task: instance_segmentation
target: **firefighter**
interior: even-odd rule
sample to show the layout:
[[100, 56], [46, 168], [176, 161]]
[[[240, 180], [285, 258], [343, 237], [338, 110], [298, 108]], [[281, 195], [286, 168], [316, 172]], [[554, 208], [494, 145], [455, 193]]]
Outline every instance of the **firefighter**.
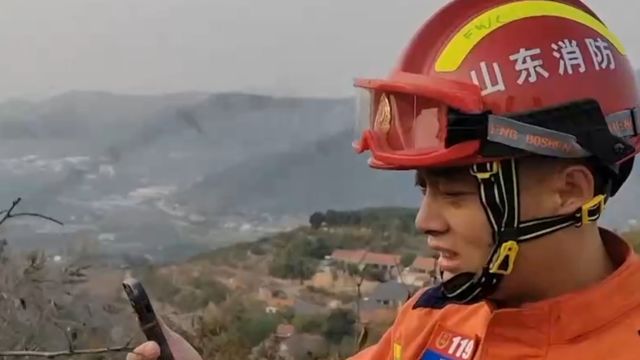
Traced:
[[640, 262], [626, 241], [596, 224], [605, 206], [631, 174], [634, 156], [640, 151], [639, 97], [633, 69], [619, 40], [582, 1], [453, 0], [430, 19], [414, 37], [396, 67], [387, 79], [359, 79], [355, 84], [361, 92], [359, 109], [360, 137], [354, 144], [358, 152], [369, 151], [371, 167], [390, 170], [416, 169], [416, 183], [424, 194], [415, 224], [427, 237], [429, 246], [439, 253], [438, 268], [442, 283], [421, 292], [404, 305], [392, 326], [378, 343], [353, 356], [351, 360], [391, 359], [395, 360], [610, 359], [640, 359]]
[[[632, 66], [621, 43], [594, 12], [579, 0], [452, 0], [418, 30], [390, 75], [383, 79], [357, 79], [355, 85], [359, 92], [357, 152], [370, 152], [369, 164], [374, 169], [414, 171], [423, 196], [415, 224], [438, 255], [439, 284], [419, 292], [403, 306], [394, 322], [377, 343], [352, 356], [350, 360], [373, 360], [640, 359], [640, 261], [626, 241], [596, 224], [607, 204], [630, 176], [635, 155], [640, 151], [639, 95]], [[152, 342], [139, 346], [139, 352], [155, 359], [158, 349]], [[176, 360], [198, 360], [197, 354], [187, 351]], [[173, 337], [175, 344], [185, 345], [183, 340]]]

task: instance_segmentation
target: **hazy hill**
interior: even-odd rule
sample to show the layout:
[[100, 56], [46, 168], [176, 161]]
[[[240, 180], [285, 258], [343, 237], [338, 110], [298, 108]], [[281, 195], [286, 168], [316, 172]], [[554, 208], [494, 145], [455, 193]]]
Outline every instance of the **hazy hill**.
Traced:
[[[236, 93], [224, 94], [181, 94], [158, 96], [131, 96], [92, 92], [73, 92], [39, 102], [13, 101], [0, 104], [0, 172], [4, 185], [0, 190], [0, 208], [19, 196], [23, 197], [22, 210], [45, 212], [65, 222], [64, 233], [83, 231], [84, 236], [115, 238], [115, 243], [133, 241], [132, 237], [145, 243], [176, 244], [191, 240], [191, 233], [200, 233], [199, 238], [207, 238], [206, 232], [227, 214], [270, 213], [265, 222], [279, 214], [292, 214], [304, 218], [312, 211], [325, 208], [346, 209], [368, 206], [413, 203], [412, 178], [406, 174], [374, 173], [366, 168], [366, 157], [357, 158], [350, 148], [354, 104], [350, 99], [281, 98]], [[49, 246], [46, 234], [57, 229], [31, 222], [39, 231], [42, 243]], [[21, 239], [34, 231], [29, 228], [14, 230], [12, 237]], [[137, 228], [135, 234], [122, 230], [131, 223], [145, 223]], [[152, 231], [153, 222], [175, 229], [170, 231]], [[67, 235], [57, 234], [54, 244]], [[193, 217], [205, 220], [194, 224]]]
[[[61, 140], [56, 144], [70, 151], [72, 149], [86, 151], [91, 149], [98, 150], [102, 146], [110, 146], [112, 141], [122, 136], [123, 132], [134, 128], [147, 119], [154, 116], [160, 110], [171, 107], [184, 106], [203, 99], [208, 95], [200, 93], [184, 93], [154, 96], [141, 96], [121, 95], [103, 92], [78, 92], [67, 93], [38, 102], [31, 102], [20, 100], [12, 100], [0, 104], [0, 137], [4, 142], [9, 141], [16, 146], [20, 141], [35, 140], [49, 143]], [[19, 156], [26, 154], [20, 148], [10, 151], [12, 147], [7, 146], [4, 153]], [[59, 150], [55, 146], [49, 149], [55, 153]], [[69, 141], [68, 147], [63, 146], [62, 141]], [[33, 143], [26, 143], [30, 145], [38, 147]]]
[[418, 193], [413, 184], [413, 174], [408, 172], [392, 172], [372, 171], [366, 163], [367, 157], [355, 154], [351, 149], [352, 133], [349, 129], [315, 142], [308, 143], [288, 151], [256, 157], [208, 175], [202, 180], [177, 197], [182, 202], [211, 212], [238, 211], [276, 212], [299, 212], [310, 213], [319, 209], [346, 209], [386, 205], [390, 206], [417, 205], [419, 200]]
[[[295, 215], [303, 219], [315, 210], [348, 209], [377, 206], [417, 206], [419, 199], [410, 172], [387, 172], [371, 170], [366, 165], [367, 156], [356, 155], [351, 149], [354, 103], [351, 99], [284, 98], [237, 93], [219, 94], [190, 93], [152, 96], [133, 96], [94, 92], [73, 92], [39, 102], [11, 101], [0, 104], [0, 175], [4, 182], [0, 190], [0, 204], [8, 204], [18, 196], [23, 196], [23, 210], [42, 211], [65, 221], [65, 232], [74, 232], [74, 225], [97, 236], [104, 232], [113, 232], [117, 241], [128, 241], [132, 237], [171, 244], [191, 241], [193, 232], [199, 232], [201, 240], [210, 236], [205, 233], [229, 214], [247, 217], [261, 214], [261, 221], [282, 215]], [[605, 219], [607, 223], [623, 227], [629, 219], [638, 217], [636, 204], [640, 197], [638, 186], [640, 170], [636, 168], [629, 183], [612, 203]], [[144, 222], [135, 235], [117, 235], [130, 222]], [[158, 240], [153, 221], [176, 230], [162, 232], [167, 237]], [[40, 228], [40, 233], [47, 234], [51, 230]]]

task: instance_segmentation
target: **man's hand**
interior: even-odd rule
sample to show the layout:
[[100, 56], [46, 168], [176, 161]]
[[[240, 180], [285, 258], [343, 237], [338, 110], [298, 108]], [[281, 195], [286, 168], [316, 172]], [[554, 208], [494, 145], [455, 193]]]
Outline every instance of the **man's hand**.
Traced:
[[[175, 360], [202, 360], [202, 358], [192, 346], [182, 337], [170, 329], [161, 321], [160, 322], [161, 326]], [[126, 360], [154, 360], [159, 358], [160, 354], [160, 347], [156, 342], [148, 341], [135, 348], [132, 353], [127, 354]]]

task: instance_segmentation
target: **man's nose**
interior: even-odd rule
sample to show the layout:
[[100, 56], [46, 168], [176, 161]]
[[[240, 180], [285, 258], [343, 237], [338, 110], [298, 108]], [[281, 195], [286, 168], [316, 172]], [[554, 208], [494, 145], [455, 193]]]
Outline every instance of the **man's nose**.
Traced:
[[443, 208], [442, 204], [439, 204], [436, 196], [434, 196], [432, 192], [427, 191], [426, 195], [423, 198], [417, 215], [415, 221], [415, 226], [419, 231], [431, 236], [434, 236], [438, 234], [445, 233], [448, 229], [448, 225], [445, 217], [443, 213]]

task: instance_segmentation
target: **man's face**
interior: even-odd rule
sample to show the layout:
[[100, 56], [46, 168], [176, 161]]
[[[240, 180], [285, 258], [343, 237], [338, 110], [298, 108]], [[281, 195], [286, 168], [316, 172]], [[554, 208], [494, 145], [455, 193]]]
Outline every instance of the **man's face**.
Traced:
[[[428, 245], [439, 254], [438, 265], [444, 272], [444, 281], [457, 273], [480, 271], [487, 261], [493, 244], [491, 228], [480, 200], [477, 180], [470, 173], [467, 167], [436, 170], [418, 170], [416, 176], [417, 184], [423, 189], [424, 195], [416, 220], [416, 227], [428, 235]], [[527, 162], [519, 169], [520, 189], [520, 215], [522, 221], [558, 214], [558, 196], [552, 183], [556, 181], [553, 174], [557, 172], [557, 167], [535, 162]], [[517, 262], [514, 271], [509, 277], [510, 280], [522, 281], [529, 269], [523, 269]], [[522, 248], [527, 247], [529, 243], [523, 243]]]
[[490, 252], [492, 243], [490, 227], [479, 197], [477, 181], [469, 172], [467, 168], [452, 168], [434, 171], [418, 171], [416, 176], [417, 184], [422, 188], [424, 195], [416, 220], [416, 227], [428, 235], [428, 245], [438, 253], [438, 267], [444, 271], [444, 280], [458, 273], [465, 272], [476, 272], [481, 269], [487, 260]]

